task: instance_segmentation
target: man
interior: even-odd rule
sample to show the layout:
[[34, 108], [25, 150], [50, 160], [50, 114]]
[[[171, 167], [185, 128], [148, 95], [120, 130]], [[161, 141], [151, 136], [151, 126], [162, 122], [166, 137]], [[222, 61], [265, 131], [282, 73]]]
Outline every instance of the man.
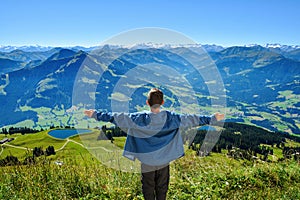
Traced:
[[186, 127], [186, 128], [204, 125], [207, 124], [213, 124], [216, 122], [224, 119], [224, 114], [216, 113], [212, 116], [194, 115], [183, 115], [160, 109], [164, 103], [163, 92], [155, 87], [149, 91], [146, 103], [150, 108], [150, 112], [122, 113], [98, 112], [91, 110], [84, 111], [85, 115], [100, 121], [110, 122], [115, 124], [127, 132], [127, 136], [123, 156], [124, 156], [132, 160], [137, 159], [141, 161], [142, 181], [142, 189], [145, 200], [165, 200], [167, 194], [169, 182], [169, 163], [174, 160], [184, 156], [183, 142], [178, 128]]

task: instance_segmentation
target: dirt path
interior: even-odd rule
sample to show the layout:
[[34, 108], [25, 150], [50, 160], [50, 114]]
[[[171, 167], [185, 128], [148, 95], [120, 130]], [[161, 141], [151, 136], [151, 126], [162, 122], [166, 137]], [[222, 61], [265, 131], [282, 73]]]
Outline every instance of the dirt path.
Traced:
[[81, 146], [81, 147], [85, 148], [83, 144], [80, 143], [73, 140], [70, 140], [68, 137], [67, 140], [62, 147], [56, 150], [56, 152], [63, 150], [68, 143], [71, 142], [72, 142]]
[[95, 149], [103, 149], [104, 151], [112, 153], [114, 151], [109, 150], [104, 147], [98, 146], [100, 147], [85, 147], [87, 150], [92, 149], [90, 150]]
[[[104, 147], [98, 146], [100, 147], [86, 147], [82, 144], [76, 141], [72, 140], [71, 141], [68, 137], [67, 140], [63, 145], [63, 146], [56, 150], [56, 152], [63, 150], [69, 142], [72, 142], [78, 145], [79, 145], [84, 148], [89, 149], [102, 149], [107, 152], [114, 152], [110, 150], [109, 150]], [[4, 150], [3, 146], [6, 146], [19, 149], [26, 150], [33, 150], [33, 149], [12, 145], [6, 143], [1, 145], [1, 150], [0, 155], [2, 154]]]
[[5, 143], [6, 144], [1, 144], [1, 149], [0, 156], [1, 156], [4, 150], [4, 148], [2, 147], [6, 146], [19, 149], [26, 150], [32, 150], [34, 149], [30, 149], [25, 147], [16, 146]]
[[72, 140], [68, 138], [67, 139], [67, 140], [64, 145], [60, 148], [55, 151], [57, 152], [63, 150], [68, 143], [71, 142], [72, 142], [81, 146], [82, 147], [87, 149], [87, 150], [91, 149], [89, 150], [96, 149], [102, 149], [107, 152], [111, 152], [110, 153], [114, 151], [109, 150], [104, 147], [101, 146], [97, 147], [86, 147], [82, 144], [76, 141]]
[[2, 154], [4, 149], [3, 148], [1, 144], [1, 148], [0, 157], [1, 155]]
[[27, 150], [34, 150], [29, 148], [23, 147], [12, 145], [6, 143], [1, 146], [7, 146], [20, 149]]

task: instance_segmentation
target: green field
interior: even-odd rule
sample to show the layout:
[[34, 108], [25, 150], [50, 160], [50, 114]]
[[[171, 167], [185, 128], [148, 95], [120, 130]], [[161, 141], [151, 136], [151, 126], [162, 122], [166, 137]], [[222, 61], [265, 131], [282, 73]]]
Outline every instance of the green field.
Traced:
[[[143, 199], [141, 191], [140, 174], [136, 173], [122, 172], [104, 165], [93, 154], [91, 149], [82, 146], [85, 142], [90, 147], [97, 146], [109, 150], [124, 147], [125, 137], [115, 138], [114, 145], [109, 141], [94, 141], [95, 133], [80, 136], [76, 136], [63, 140], [54, 139], [48, 135], [46, 130], [35, 134], [27, 135], [13, 134], [14, 140], [8, 144], [13, 146], [2, 145], [1, 158], [11, 154], [21, 159], [30, 153], [30, 149], [36, 146], [41, 146], [44, 150], [48, 145], [53, 145], [57, 151], [55, 155], [47, 157], [39, 157], [39, 162], [34, 165], [9, 166], [0, 168], [0, 199]], [[168, 199], [300, 199], [300, 168], [299, 163], [293, 161], [273, 162], [251, 162], [244, 160], [236, 160], [226, 156], [226, 151], [219, 153], [213, 153], [209, 156], [205, 157], [196, 156], [194, 151], [186, 148], [186, 155], [182, 158], [171, 163], [171, 177], [168, 195]], [[275, 147], [274, 152], [275, 159], [281, 156], [280, 149]], [[286, 145], [299, 147], [299, 143], [288, 140]], [[62, 161], [63, 165], [56, 165], [54, 161]], [[4, 138], [4, 135], [0, 135], [0, 139]]]
[[[271, 130], [274, 128], [282, 132], [286, 132], [290, 134], [295, 134], [295, 130], [299, 129], [300, 123], [298, 114], [291, 110], [295, 109], [297, 104], [299, 101], [299, 95], [293, 93], [293, 91], [288, 90], [284, 91], [279, 91], [278, 96], [279, 101], [269, 102], [262, 105], [250, 104], [243, 102], [235, 102], [238, 106], [228, 107], [224, 105], [224, 108], [220, 107], [206, 106], [199, 106], [195, 98], [188, 97], [194, 102], [190, 102], [181, 101], [179, 107], [173, 106], [176, 102], [174, 96], [165, 96], [166, 101], [170, 101], [171, 105], [165, 108], [181, 113], [199, 113], [205, 115], [209, 115], [217, 112], [226, 113], [226, 120], [241, 120], [245, 123], [251, 125], [258, 125]], [[87, 119], [82, 112], [85, 110], [85, 105], [80, 104], [67, 109], [62, 105], [51, 108], [45, 107], [33, 108], [29, 106], [21, 106], [20, 111], [31, 111], [37, 113], [37, 121], [29, 119], [13, 124], [1, 128], [18, 127], [29, 127], [37, 129], [47, 129], [52, 126], [57, 127], [63, 127], [67, 126], [79, 128], [94, 128], [103, 125], [103, 122], [98, 122], [93, 119]], [[129, 101], [130, 98], [121, 93], [114, 93], [111, 98], [120, 100], [121, 101]], [[185, 97], [190, 95], [186, 90], [186, 88], [176, 88], [180, 92], [179, 96]], [[212, 99], [217, 97], [207, 96], [199, 94], [194, 95], [201, 99], [201, 98]], [[140, 111], [149, 109], [146, 105], [144, 106], [136, 106], [136, 110]], [[265, 120], [269, 121], [263, 125], [258, 124]], [[261, 109], [266, 107], [268, 110]], [[291, 119], [288, 121], [284, 118]]]

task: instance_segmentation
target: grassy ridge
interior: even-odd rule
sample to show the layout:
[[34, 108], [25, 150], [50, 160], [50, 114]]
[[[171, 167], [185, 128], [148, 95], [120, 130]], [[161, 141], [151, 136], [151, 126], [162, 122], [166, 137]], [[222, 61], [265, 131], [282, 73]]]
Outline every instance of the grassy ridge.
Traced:
[[[62, 140], [51, 137], [48, 135], [48, 131], [43, 131], [38, 133], [32, 134], [28, 134], [24, 135], [18, 134], [9, 135], [5, 136], [2, 134], [0, 139], [5, 137], [10, 138], [14, 138], [14, 140], [10, 142], [3, 145], [2, 144], [3, 151], [1, 155], [0, 154], [0, 159], [4, 158], [8, 155], [12, 155], [22, 159], [22, 157], [23, 159], [26, 155], [31, 154], [31, 150], [35, 147], [41, 147], [45, 150], [48, 146], [52, 145], [56, 149], [58, 149], [62, 147], [66, 141], [67, 140]], [[11, 146], [16, 146], [14, 147]]]
[[[300, 199], [300, 171], [299, 164], [294, 162], [277, 164], [275, 163], [262, 163], [254, 165], [240, 162], [217, 154], [204, 158], [188, 153], [185, 157], [176, 161], [171, 164], [171, 176], [170, 187], [168, 195], [169, 199]], [[25, 166], [6, 167], [0, 169], [0, 199], [112, 199], [142, 199], [140, 177], [138, 173], [128, 173], [122, 172], [105, 167], [95, 159], [85, 159], [83, 156], [64, 160], [65, 164], [61, 166], [54, 165], [50, 160], [42, 160], [39, 165]]]
[[[39, 161], [37, 165], [2, 167], [0, 169], [0, 199], [123, 199], [143, 199], [141, 191], [140, 174], [123, 172], [109, 168], [103, 165], [82, 146], [73, 142], [68, 142], [63, 150], [59, 151], [56, 155], [48, 157], [39, 157]], [[212, 153], [210, 156], [202, 158], [198, 156], [192, 151], [187, 148], [185, 157], [171, 163], [171, 174], [170, 187], [168, 195], [168, 199], [300, 199], [300, 167], [299, 163], [289, 161], [277, 163], [238, 161], [227, 157], [225, 151], [221, 154]], [[57, 140], [48, 136], [45, 131], [32, 138], [31, 135], [20, 136], [11, 144], [24, 146], [21, 140], [23, 136], [29, 147], [34, 144], [45, 147], [49, 145], [56, 144], [59, 149], [68, 140]], [[122, 147], [126, 138], [118, 138], [114, 141], [118, 147]], [[53, 163], [57, 160], [63, 161], [64, 165], [60, 166]], [[76, 136], [69, 139], [76, 141], [80, 141], [80, 137]], [[100, 141], [109, 148], [110, 141]], [[19, 151], [24, 153], [24, 150], [18, 149], [14, 151]], [[10, 151], [14, 148], [9, 147]]]

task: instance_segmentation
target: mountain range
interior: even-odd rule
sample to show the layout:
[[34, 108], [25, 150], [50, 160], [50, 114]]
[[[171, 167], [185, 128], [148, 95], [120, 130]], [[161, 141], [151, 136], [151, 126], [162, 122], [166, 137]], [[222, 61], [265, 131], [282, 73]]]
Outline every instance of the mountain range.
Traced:
[[[173, 70], [180, 74], [173, 77], [179, 83], [171, 89], [162, 86], [166, 95], [165, 108], [179, 107], [183, 103], [177, 98], [179, 94], [173, 91], [180, 91], [182, 96], [187, 95], [183, 80], [190, 80], [191, 88], [195, 91], [197, 101], [205, 114], [211, 112], [211, 98], [223, 98], [211, 96], [208, 90], [208, 83], [197, 76], [191, 65], [185, 58], [188, 57], [201, 60], [201, 55], [194, 55], [193, 51], [203, 47], [216, 65], [224, 83], [226, 92], [227, 112], [227, 120], [257, 125], [273, 131], [281, 131], [293, 134], [300, 134], [299, 108], [300, 104], [300, 46], [274, 45], [259, 46], [259, 45], [224, 47], [213, 45], [179, 45], [175, 46], [165, 45], [142, 44], [129, 47], [107, 45], [100, 48], [94, 48], [86, 49], [78, 47], [64, 48], [40, 48], [40, 50], [26, 51], [26, 48], [16, 49], [9, 52], [0, 52], [0, 101], [3, 108], [0, 112], [0, 127], [17, 125], [30, 121], [29, 126], [44, 128], [48, 126], [50, 122], [43, 123], [43, 116], [47, 116], [46, 110], [53, 114], [55, 110], [57, 119], [50, 121], [59, 125], [74, 125], [74, 120], [64, 112], [68, 109], [81, 104], [88, 105], [89, 102], [96, 102], [95, 108], [111, 110], [112, 101], [117, 100], [122, 101], [122, 94], [113, 94], [115, 87], [122, 78], [126, 77], [127, 73], [141, 65], [149, 63], [159, 66], [159, 70], [164, 71], [164, 66], [169, 66], [171, 75]], [[145, 93], [152, 87], [157, 86], [157, 83], [140, 84], [127, 80], [129, 84], [124, 89], [135, 88], [134, 92], [128, 100], [129, 104], [129, 111], [136, 111], [144, 106]], [[79, 102], [75, 102], [73, 88], [77, 80], [78, 72], [84, 66], [81, 76], [82, 83], [77, 90], [83, 90], [86, 95]], [[149, 77], [157, 78], [162, 75], [153, 73], [153, 69], [144, 68], [144, 73], [149, 74]], [[92, 86], [96, 91], [84, 91], [84, 89]], [[96, 77], [103, 72], [100, 80]], [[58, 114], [57, 110], [61, 110], [62, 114]], [[142, 76], [139, 81], [144, 81]]]
[[[149, 42], [150, 43], [136, 44], [130, 46], [126, 45], [109, 45], [111, 49], [112, 48], [128, 48], [137, 47], [158, 48], [165, 48], [184, 47], [188, 48], [195, 47], [201, 47], [205, 49], [205, 50], [209, 52], [213, 51], [215, 52], [223, 50], [229, 47], [220, 46], [222, 45], [210, 44], [196, 44], [198, 43], [190, 44], [176, 44], [178, 45], [172, 44], [173, 45], [167, 44], [157, 44]], [[16, 50], [21, 50], [27, 52], [39, 52], [48, 51], [52, 49], [58, 47], [44, 46], [37, 45], [23, 46], [22, 46], [0, 45], [0, 52], [10, 52]], [[254, 44], [250, 44], [248, 45], [244, 45], [244, 47], [246, 47], [261, 46], [273, 50], [271, 49], [276, 50], [282, 52], [288, 52], [300, 49], [300, 45], [292, 45], [270, 44], [260, 45]], [[99, 45], [95, 46], [86, 47], [82, 46], [76, 46], [64, 47], [62, 48], [77, 50], [87, 51], [91, 51], [95, 49], [101, 48], [105, 45]]]

